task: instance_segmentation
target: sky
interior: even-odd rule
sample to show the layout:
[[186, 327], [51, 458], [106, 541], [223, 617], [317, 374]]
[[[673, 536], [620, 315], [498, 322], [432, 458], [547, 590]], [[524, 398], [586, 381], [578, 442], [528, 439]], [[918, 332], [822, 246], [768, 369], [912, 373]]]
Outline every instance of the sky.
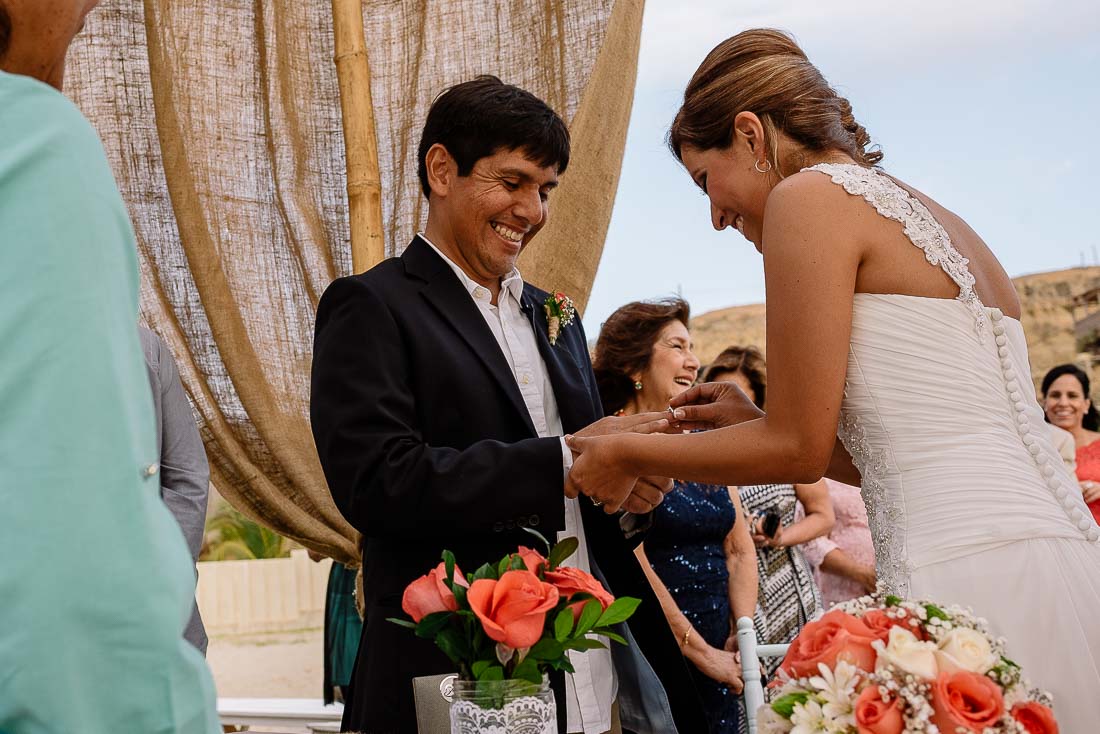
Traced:
[[963, 217], [984, 238], [1012, 276], [1100, 262], [1100, 4], [1092, 0], [966, 0], [895, 3], [865, 0], [648, 0], [643, 23], [637, 85], [618, 192], [605, 248], [584, 319], [593, 334], [608, 315], [627, 301], [681, 294], [698, 314], [721, 308], [765, 301], [761, 258], [752, 245], [731, 228], [719, 233], [711, 227], [708, 202], [664, 145], [664, 138], [688, 80], [709, 49], [728, 36], [751, 27], [775, 27], [791, 32], [832, 85], [852, 102], [855, 115], [886, 154], [881, 166]]

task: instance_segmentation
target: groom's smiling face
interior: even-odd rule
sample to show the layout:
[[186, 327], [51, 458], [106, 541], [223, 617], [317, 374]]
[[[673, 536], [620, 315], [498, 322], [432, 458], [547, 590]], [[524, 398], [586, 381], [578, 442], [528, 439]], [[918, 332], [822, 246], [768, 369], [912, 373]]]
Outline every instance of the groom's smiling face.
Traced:
[[443, 146], [437, 145], [427, 155], [427, 165], [431, 182], [431, 209], [440, 216], [436, 222], [440, 226], [433, 243], [442, 250], [474, 280], [489, 288], [513, 270], [519, 254], [547, 222], [549, 194], [559, 183], [556, 166], [543, 166], [532, 160], [520, 149], [501, 149], [476, 161], [467, 176], [459, 176], [456, 163]]

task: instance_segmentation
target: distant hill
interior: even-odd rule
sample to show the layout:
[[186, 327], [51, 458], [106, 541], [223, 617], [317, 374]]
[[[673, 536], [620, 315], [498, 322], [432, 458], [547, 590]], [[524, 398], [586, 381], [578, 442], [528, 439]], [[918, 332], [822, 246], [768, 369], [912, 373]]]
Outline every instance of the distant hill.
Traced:
[[[1033, 380], [1037, 384], [1048, 369], [1057, 364], [1075, 361], [1078, 356], [1075, 337], [1073, 316], [1068, 306], [1072, 297], [1100, 283], [1100, 267], [1083, 267], [1021, 276], [1013, 280], [1023, 308], [1022, 321], [1028, 341]], [[753, 344], [765, 350], [765, 309], [762, 303], [723, 309], [702, 314], [692, 320], [692, 330], [698, 356], [705, 365], [727, 346]]]

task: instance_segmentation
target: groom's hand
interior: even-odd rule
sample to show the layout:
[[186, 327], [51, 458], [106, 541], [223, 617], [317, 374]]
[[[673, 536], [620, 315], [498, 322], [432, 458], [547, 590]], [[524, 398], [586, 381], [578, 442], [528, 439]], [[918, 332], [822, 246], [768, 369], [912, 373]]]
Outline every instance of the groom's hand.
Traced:
[[[670, 414], [666, 412], [660, 413], [643, 413], [627, 416], [610, 416], [603, 418], [572, 434], [582, 438], [587, 438], [620, 433], [637, 433], [644, 434], [666, 432], [670, 427]], [[574, 459], [578, 456], [578, 451], [573, 451]]]
[[643, 477], [638, 479], [631, 492], [622, 505], [622, 509], [633, 514], [645, 514], [654, 510], [663, 500], [673, 487], [673, 479], [658, 477]]
[[703, 429], [707, 430], [721, 428], [760, 418], [765, 415], [736, 384], [731, 382], [716, 382], [699, 384], [676, 396], [670, 402], [674, 419], [673, 425], [676, 429], [687, 430]]

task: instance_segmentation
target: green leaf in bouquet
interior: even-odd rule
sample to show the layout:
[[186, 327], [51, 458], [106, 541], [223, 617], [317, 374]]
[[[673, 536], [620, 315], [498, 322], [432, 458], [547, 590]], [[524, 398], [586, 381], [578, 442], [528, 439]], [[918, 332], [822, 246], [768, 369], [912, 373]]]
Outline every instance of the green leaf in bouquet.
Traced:
[[479, 567], [473, 576], [472, 581], [484, 579], [490, 579], [497, 580], [499, 577], [496, 568], [490, 564], [486, 563]]
[[613, 602], [603, 613], [598, 620], [597, 625], [603, 627], [618, 624], [626, 620], [634, 613], [641, 602], [641, 599], [630, 597], [620, 597]]
[[444, 627], [435, 638], [435, 643], [446, 656], [457, 664], [461, 661], [469, 658], [469, 645], [462, 634], [453, 627]]
[[901, 604], [902, 600], [901, 598], [895, 595], [886, 595], [884, 602], [886, 606], [891, 607], [897, 606]]
[[475, 679], [480, 680], [485, 671], [494, 663], [488, 660], [478, 660], [472, 664], [471, 671]]
[[775, 712], [787, 719], [792, 718], [794, 706], [804, 704], [809, 698], [811, 694], [804, 692], [794, 692], [780, 697], [772, 702], [771, 707]]
[[513, 555], [507, 555], [498, 562], [497, 571], [497, 578], [503, 576], [507, 571], [512, 570]]
[[592, 599], [586, 602], [578, 619], [574, 631], [575, 636], [582, 636], [594, 627], [603, 612], [602, 606], [598, 600]]
[[950, 618], [944, 611], [934, 604], [928, 602], [924, 607], [927, 615], [927, 619], [940, 619], [949, 622]]
[[387, 618], [387, 621], [391, 622], [404, 627], [415, 630], [417, 628], [417, 624], [411, 621], [397, 618]]
[[606, 645], [598, 640], [589, 638], [578, 638], [566, 644], [565, 648], [572, 650], [584, 651], [594, 649], [607, 649]]
[[572, 610], [567, 606], [556, 615], [554, 622], [554, 636], [557, 641], [561, 642], [567, 639], [573, 627], [574, 619]]
[[542, 679], [542, 675], [539, 670], [537, 661], [530, 655], [516, 666], [512, 673], [512, 678], [525, 680], [537, 685], [541, 683]]
[[525, 570], [527, 569], [526, 565], [523, 560], [518, 554], [515, 554], [511, 557], [510, 570]]
[[544, 549], [544, 553], [548, 554], [550, 552], [551, 548], [550, 544], [546, 537], [536, 530], [529, 527], [524, 527], [523, 530], [532, 535], [540, 541]]
[[545, 661], [559, 658], [564, 654], [565, 646], [559, 641], [552, 638], [543, 638], [531, 647], [525, 659], [529, 658], [538, 661]]
[[[451, 586], [458, 606], [461, 609], [468, 606], [467, 601], [467, 588], [457, 583]], [[462, 611], [470, 611], [464, 609]]]
[[579, 546], [579, 540], [575, 537], [567, 537], [556, 544], [550, 551], [548, 559], [548, 570], [553, 570], [560, 566], [562, 562], [574, 554]]
[[442, 557], [445, 567], [445, 576], [443, 580], [449, 590], [454, 591], [455, 585], [453, 580], [454, 576], [456, 563], [454, 554], [449, 550], [443, 550]]
[[478, 680], [483, 681], [499, 681], [504, 680], [504, 671], [502, 666], [498, 664], [494, 664], [483, 671], [482, 675], [478, 677]]
[[434, 639], [450, 620], [453, 612], [445, 611], [425, 615], [416, 626], [416, 636], [426, 639]]
[[1007, 666], [1013, 668], [1018, 669], [1020, 668], [1019, 664], [1008, 658], [1004, 656], [1001, 656], [1001, 661]]
[[610, 628], [597, 627], [590, 631], [592, 633], [604, 636], [611, 640], [624, 645], [629, 644], [625, 638], [610, 629]]

